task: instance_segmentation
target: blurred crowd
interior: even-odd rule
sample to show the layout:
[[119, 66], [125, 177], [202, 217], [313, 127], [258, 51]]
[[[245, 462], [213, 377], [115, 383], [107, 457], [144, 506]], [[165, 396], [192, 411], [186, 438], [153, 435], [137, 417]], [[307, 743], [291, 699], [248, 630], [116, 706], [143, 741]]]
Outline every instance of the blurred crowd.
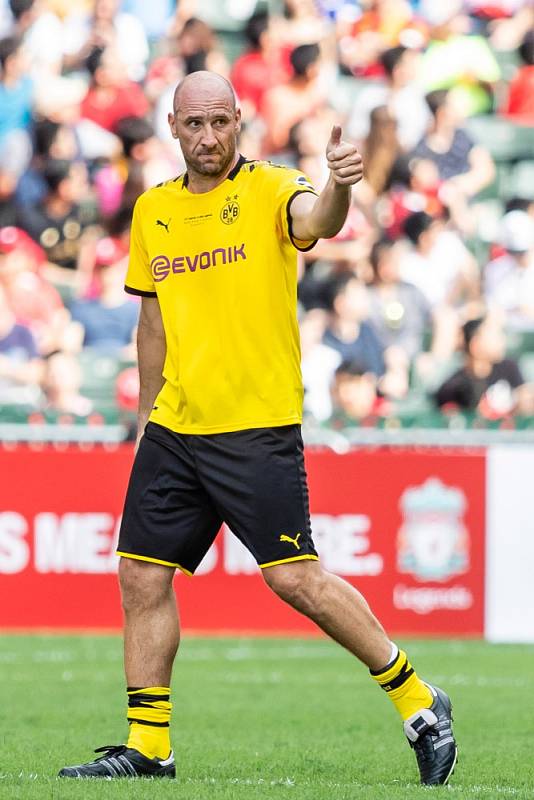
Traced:
[[143, 190], [184, 170], [183, 159], [166, 125], [175, 85], [185, 75], [199, 69], [213, 69], [233, 81], [243, 115], [240, 149], [246, 157], [297, 166], [321, 189], [327, 177], [324, 152], [333, 122], [341, 122], [345, 136], [357, 142], [365, 159], [365, 180], [355, 189], [347, 223], [335, 239], [323, 241], [300, 259], [299, 305], [307, 424], [339, 428], [399, 421], [412, 425], [425, 416], [463, 413], [487, 420], [534, 419], [534, 8], [530, 0], [286, 0], [267, 2], [251, 0], [0, 0], [0, 422], [13, 407], [35, 414], [110, 419], [133, 413], [136, 405], [135, 335], [139, 304], [123, 292], [133, 203]]

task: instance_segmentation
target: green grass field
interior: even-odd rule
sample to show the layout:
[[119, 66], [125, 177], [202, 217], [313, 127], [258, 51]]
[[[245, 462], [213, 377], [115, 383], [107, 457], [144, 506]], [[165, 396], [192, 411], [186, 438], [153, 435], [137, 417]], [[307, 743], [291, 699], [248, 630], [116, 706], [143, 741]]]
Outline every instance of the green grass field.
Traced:
[[239, 800], [243, 798], [364, 800], [429, 797], [474, 798], [534, 798], [534, 764], [532, 753], [534, 734], [534, 647], [497, 646], [465, 641], [404, 641], [420, 673], [447, 688], [453, 699], [460, 760], [449, 788], [419, 788], [415, 762], [390, 702], [349, 655], [326, 640], [238, 639], [185, 639], [175, 672], [173, 742], [177, 758], [177, 781], [58, 781], [54, 775], [62, 765], [89, 759], [94, 747], [122, 742], [125, 734], [121, 644], [118, 637], [5, 636], [0, 644], [1, 724], [0, 798], [12, 800], [60, 800], [104, 798], [174, 798], [178, 800]]

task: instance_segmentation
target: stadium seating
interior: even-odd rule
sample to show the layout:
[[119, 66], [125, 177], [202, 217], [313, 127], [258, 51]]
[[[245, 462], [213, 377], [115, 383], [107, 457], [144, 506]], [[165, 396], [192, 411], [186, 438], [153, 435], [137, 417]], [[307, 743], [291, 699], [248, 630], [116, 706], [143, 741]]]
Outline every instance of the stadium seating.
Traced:
[[468, 119], [465, 126], [467, 130], [478, 144], [488, 149], [490, 153], [497, 162], [510, 162], [531, 158], [534, 151], [534, 128], [516, 125], [500, 117], [491, 115], [483, 115]]

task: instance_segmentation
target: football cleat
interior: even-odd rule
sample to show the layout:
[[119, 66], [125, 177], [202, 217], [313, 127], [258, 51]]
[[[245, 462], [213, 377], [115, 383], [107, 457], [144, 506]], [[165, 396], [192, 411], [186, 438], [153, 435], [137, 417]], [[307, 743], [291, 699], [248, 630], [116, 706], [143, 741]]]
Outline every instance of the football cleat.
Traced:
[[163, 760], [156, 758], [150, 759], [134, 749], [128, 748], [124, 745], [117, 746], [107, 746], [96, 749], [94, 753], [105, 753], [93, 761], [77, 766], [65, 767], [58, 772], [58, 777], [84, 779], [94, 778], [110, 780], [118, 778], [175, 778], [176, 773], [174, 756], [172, 751], [167, 759]]
[[454, 770], [457, 760], [457, 748], [452, 729], [452, 705], [448, 696], [442, 689], [426, 684], [431, 691], [434, 699], [430, 708], [424, 708], [414, 714], [404, 722], [404, 731], [412, 748], [414, 749], [420, 774], [421, 784], [426, 785], [447, 784]]

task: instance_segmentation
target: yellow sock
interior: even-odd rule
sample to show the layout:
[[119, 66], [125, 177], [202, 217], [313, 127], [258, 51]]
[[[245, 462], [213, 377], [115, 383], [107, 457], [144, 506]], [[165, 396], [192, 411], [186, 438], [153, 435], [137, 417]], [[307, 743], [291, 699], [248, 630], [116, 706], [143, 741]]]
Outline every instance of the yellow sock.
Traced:
[[410, 663], [405, 652], [400, 650], [394, 660], [381, 670], [376, 672], [370, 671], [372, 676], [387, 693], [404, 721], [422, 708], [428, 708], [432, 705], [433, 699], [432, 693], [426, 684], [418, 677]]
[[164, 687], [132, 688], [128, 687], [128, 719], [130, 730], [127, 746], [140, 752], [149, 758], [167, 759], [171, 751], [169, 727], [172, 705], [170, 701], [170, 688]]

